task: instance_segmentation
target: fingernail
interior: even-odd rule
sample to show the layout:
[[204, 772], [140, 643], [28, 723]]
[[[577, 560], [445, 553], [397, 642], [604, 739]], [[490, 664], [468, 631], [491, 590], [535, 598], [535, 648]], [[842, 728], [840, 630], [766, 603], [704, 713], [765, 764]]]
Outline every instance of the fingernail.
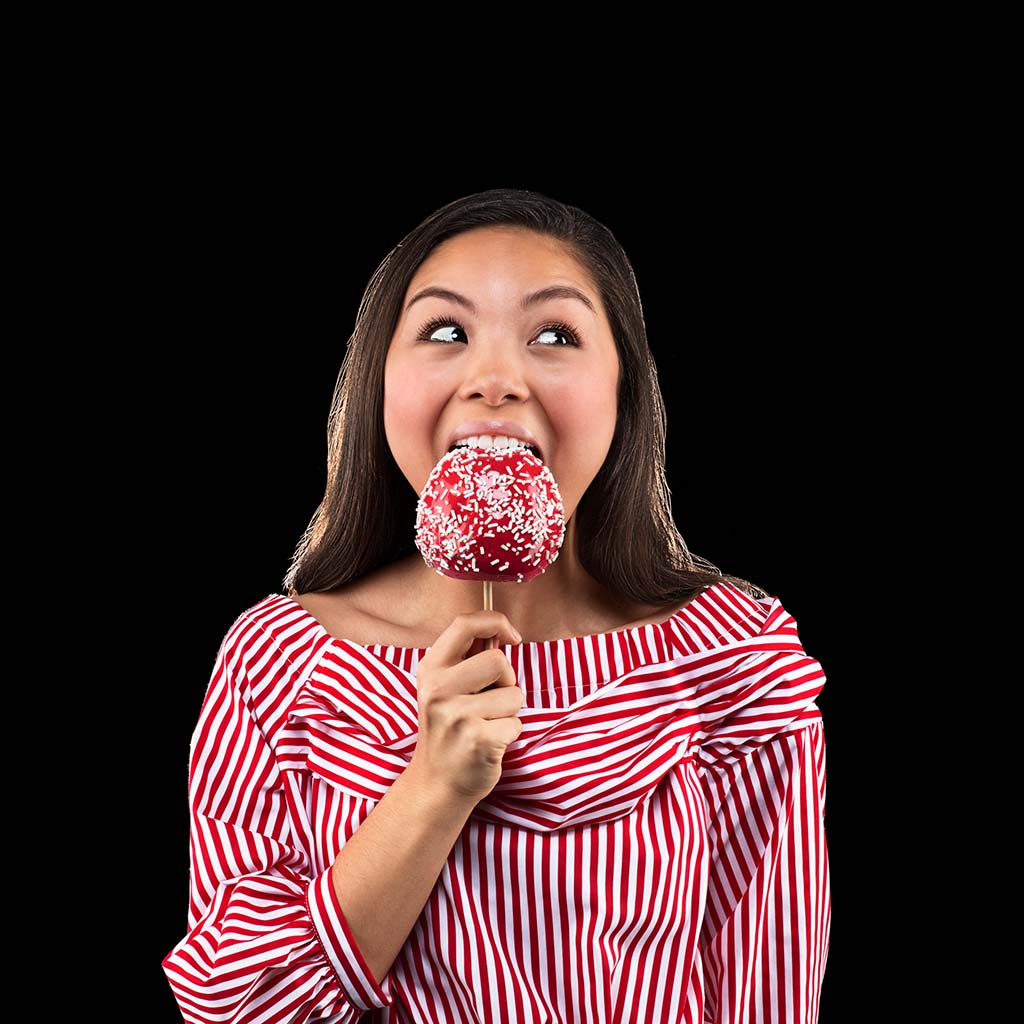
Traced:
[[517, 643], [522, 643], [523, 639], [521, 635], [517, 630], [513, 629], [513, 635]]

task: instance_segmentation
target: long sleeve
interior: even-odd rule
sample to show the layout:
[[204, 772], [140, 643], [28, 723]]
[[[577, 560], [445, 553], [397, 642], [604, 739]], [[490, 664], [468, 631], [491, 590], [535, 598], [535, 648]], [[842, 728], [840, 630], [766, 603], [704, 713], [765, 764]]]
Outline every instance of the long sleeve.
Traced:
[[740, 758], [727, 757], [705, 765], [700, 775], [709, 814], [710, 854], [707, 907], [700, 937], [705, 993], [704, 1024], [747, 1024], [754, 1021], [815, 1024], [828, 948], [831, 910], [828, 856], [824, 825], [825, 787], [825, 748], [821, 717], [792, 731], [782, 732]]
[[291, 667], [258, 624], [244, 614], [236, 621], [222, 643], [192, 741], [189, 763], [190, 847], [190, 893], [187, 933], [164, 958], [162, 965], [184, 1019], [192, 1024], [286, 1024], [327, 1021], [338, 1024], [357, 1021], [366, 1010], [393, 1002], [389, 976], [378, 985], [354, 940], [331, 885], [331, 864], [317, 866], [297, 814], [298, 799], [280, 768], [260, 717], [281, 698], [273, 680]]

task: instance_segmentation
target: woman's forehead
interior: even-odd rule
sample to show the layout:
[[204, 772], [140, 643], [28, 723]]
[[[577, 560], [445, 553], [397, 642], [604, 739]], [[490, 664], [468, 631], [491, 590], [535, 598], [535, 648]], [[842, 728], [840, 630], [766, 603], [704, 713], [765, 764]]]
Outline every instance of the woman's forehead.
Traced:
[[430, 253], [414, 274], [406, 290], [403, 311], [416, 301], [431, 297], [456, 303], [472, 314], [486, 309], [527, 308], [545, 299], [569, 299], [596, 315], [600, 308], [599, 292], [586, 269], [559, 240], [526, 229], [476, 228], [446, 240]]

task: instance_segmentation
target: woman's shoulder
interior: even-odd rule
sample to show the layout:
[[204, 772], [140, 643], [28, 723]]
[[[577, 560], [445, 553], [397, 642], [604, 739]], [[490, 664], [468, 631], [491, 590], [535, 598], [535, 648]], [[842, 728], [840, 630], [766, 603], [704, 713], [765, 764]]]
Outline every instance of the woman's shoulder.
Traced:
[[674, 601], [670, 604], [628, 604], [618, 615], [610, 617], [607, 628], [594, 632], [613, 633], [638, 629], [642, 626], [659, 626], [667, 622], [685, 608], [697, 595], [693, 593], [683, 601]]
[[333, 636], [365, 646], [380, 645], [400, 647], [430, 646], [418, 643], [422, 638], [414, 634], [414, 628], [395, 621], [394, 610], [402, 606], [405, 596], [402, 563], [393, 563], [329, 591], [304, 593], [291, 596]]
[[379, 624], [361, 606], [358, 592], [346, 589], [340, 590], [291, 595], [291, 599], [297, 603], [323, 627], [332, 636], [349, 640], [365, 646], [381, 643]]

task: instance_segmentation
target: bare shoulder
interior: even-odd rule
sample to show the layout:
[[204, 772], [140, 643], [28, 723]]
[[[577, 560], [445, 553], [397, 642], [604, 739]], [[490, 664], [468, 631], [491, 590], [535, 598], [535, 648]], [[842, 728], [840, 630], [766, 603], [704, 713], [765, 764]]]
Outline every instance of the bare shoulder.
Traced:
[[361, 632], [359, 625], [359, 615], [349, 595], [333, 591], [325, 592], [309, 592], [295, 595], [291, 597], [320, 623], [327, 632], [338, 638], [350, 639], [362, 643], [357, 635]]
[[614, 628], [621, 630], [636, 628], [643, 626], [663, 623], [674, 616], [693, 600], [696, 595], [692, 595], [681, 603], [669, 606], [635, 605], [630, 613], [631, 618], [626, 624]]
[[395, 646], [417, 646], [416, 640], [408, 629], [392, 620], [391, 614], [396, 606], [396, 596], [401, 593], [398, 567], [387, 566], [341, 587], [329, 591], [298, 594], [292, 598], [320, 623], [329, 634], [340, 639], [347, 639], [364, 646], [380, 644]]

